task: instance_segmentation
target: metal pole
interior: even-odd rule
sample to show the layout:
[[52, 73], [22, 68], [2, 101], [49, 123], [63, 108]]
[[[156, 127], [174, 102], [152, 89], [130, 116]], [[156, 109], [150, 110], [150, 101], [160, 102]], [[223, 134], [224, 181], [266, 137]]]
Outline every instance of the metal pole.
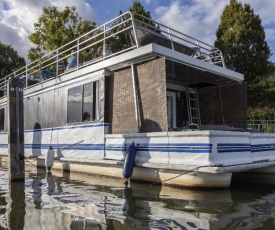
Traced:
[[77, 40], [77, 69], [79, 66], [79, 37]]
[[103, 26], [104, 31], [103, 46], [102, 57], [105, 58], [106, 52], [106, 26], [104, 23], [104, 28]]
[[56, 54], [56, 58], [55, 56], [56, 62], [56, 76], [60, 75], [59, 74], [59, 70], [58, 72], [59, 68], [59, 51], [57, 48]]
[[10, 78], [8, 84], [8, 98], [7, 96], [8, 102], [8, 135], [9, 157], [9, 176], [10, 182], [17, 181], [25, 181], [25, 176], [24, 153], [24, 130], [23, 97], [23, 93], [24, 83], [18, 78]]
[[139, 130], [139, 121], [138, 106], [138, 102], [137, 93], [135, 79], [136, 78], [135, 75], [135, 68], [133, 64], [131, 64], [132, 81], [133, 85], [134, 102], [135, 106], [135, 110], [136, 126], [136, 131], [138, 134]]
[[132, 23], [133, 31], [136, 43], [137, 48], [141, 47], [140, 46], [137, 36], [136, 26], [134, 17], [133, 13], [130, 13], [132, 21]]
[[27, 89], [28, 85], [28, 66], [26, 66], [26, 70], [24, 71], [26, 71], [25, 75], [26, 73], [25, 82], [26, 82], [25, 85]]
[[170, 32], [170, 28], [168, 28], [168, 35], [170, 39], [171, 43], [172, 50], [174, 50], [174, 45], [172, 37]]

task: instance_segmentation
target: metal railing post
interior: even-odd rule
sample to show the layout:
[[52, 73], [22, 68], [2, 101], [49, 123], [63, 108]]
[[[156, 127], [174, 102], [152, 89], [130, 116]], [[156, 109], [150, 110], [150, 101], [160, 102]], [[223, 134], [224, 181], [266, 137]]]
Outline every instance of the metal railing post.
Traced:
[[167, 29], [169, 30], [167, 30], [169, 38], [170, 38], [172, 50], [174, 50], [174, 45], [170, 31], [170, 28]]
[[79, 37], [77, 40], [77, 69], [79, 66]]
[[134, 17], [133, 13], [129, 12], [131, 17], [133, 30], [135, 40], [137, 48], [141, 47], [140, 46], [137, 36], [136, 30], [136, 26]]
[[59, 74], [59, 70], [58, 72], [59, 68], [59, 63], [58, 65], [59, 59], [59, 51], [57, 48], [56, 53], [56, 58], [55, 56], [56, 62], [56, 76], [60, 75]]
[[139, 123], [140, 125], [139, 117], [138, 100], [137, 94], [136, 83], [135, 68], [133, 64], [131, 64], [131, 73], [132, 77], [133, 91], [134, 97], [135, 111], [136, 127], [136, 132], [139, 133], [139, 126], [140, 128]]
[[26, 75], [25, 79], [26, 83], [25, 84], [25, 88], [29, 87], [28, 86], [28, 66], [26, 65], [25, 73]]
[[106, 52], [106, 24], [104, 24], [103, 29], [103, 46], [102, 57], [105, 58]]

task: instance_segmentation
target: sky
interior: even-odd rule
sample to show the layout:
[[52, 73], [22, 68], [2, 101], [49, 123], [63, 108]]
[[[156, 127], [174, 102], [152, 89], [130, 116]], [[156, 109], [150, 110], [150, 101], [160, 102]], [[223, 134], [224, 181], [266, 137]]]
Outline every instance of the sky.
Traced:
[[[88, 20], [93, 21], [100, 25], [119, 15], [119, 11], [126, 12], [132, 4], [134, 0], [0, 0], [0, 40], [2, 43], [12, 45], [14, 49], [18, 51], [19, 55], [23, 57], [27, 60], [28, 51], [32, 46], [28, 39], [29, 35], [34, 32], [34, 23], [36, 23], [41, 15], [43, 7], [56, 6], [59, 10], [63, 10], [65, 6], [76, 6], [77, 11], [82, 18]], [[216, 31], [220, 23], [220, 17], [225, 6], [229, 4], [229, 0], [139, 0], [144, 7], [146, 11], [150, 11], [151, 15], [154, 20], [207, 43], [213, 45], [216, 38]], [[249, 3], [253, 9], [255, 14], [260, 16], [266, 35], [266, 41], [271, 49], [271, 53], [274, 53], [271, 57], [271, 61], [275, 62], [275, 1], [273, 0], [239, 0], [239, 2], [245, 3]]]

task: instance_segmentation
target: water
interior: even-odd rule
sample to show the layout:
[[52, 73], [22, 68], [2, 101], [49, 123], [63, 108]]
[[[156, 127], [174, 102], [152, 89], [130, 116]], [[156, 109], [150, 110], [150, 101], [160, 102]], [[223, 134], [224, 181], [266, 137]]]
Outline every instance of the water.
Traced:
[[25, 184], [15, 182], [10, 190], [8, 184], [8, 175], [6, 170], [2, 168], [0, 172], [0, 229], [43, 229], [47, 230], [60, 229], [138, 229], [216, 229], [224, 230], [233, 229], [275, 229], [275, 187], [271, 185], [247, 184], [235, 184], [229, 189], [196, 190], [171, 188], [145, 184], [131, 183], [130, 188], [125, 188], [122, 180], [75, 174], [66, 174], [56, 171], [49, 175], [44, 171], [38, 171], [33, 168], [27, 170]]

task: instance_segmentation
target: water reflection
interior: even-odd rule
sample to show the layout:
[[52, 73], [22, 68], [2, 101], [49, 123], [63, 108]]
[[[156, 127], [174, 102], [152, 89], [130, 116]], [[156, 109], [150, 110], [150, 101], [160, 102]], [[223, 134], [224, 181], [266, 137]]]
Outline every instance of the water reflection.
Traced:
[[1, 170], [0, 175], [0, 228], [5, 229], [50, 229], [178, 229], [275, 229], [275, 192], [271, 186], [238, 185], [229, 190], [195, 190], [177, 189], [133, 183], [128, 188], [122, 187], [123, 181], [108, 179], [100, 177], [77, 174], [71, 174], [69, 179], [60, 172], [47, 173], [43, 171], [32, 171], [27, 174], [25, 185], [16, 184], [12, 189], [8, 189], [8, 183], [7, 172]]
[[10, 182], [9, 187], [9, 203], [8, 201], [9, 206], [8, 210], [9, 220], [9, 229], [23, 229], [25, 224], [24, 219], [25, 221], [25, 213], [26, 215], [25, 206], [26, 208], [25, 199], [25, 182]]

